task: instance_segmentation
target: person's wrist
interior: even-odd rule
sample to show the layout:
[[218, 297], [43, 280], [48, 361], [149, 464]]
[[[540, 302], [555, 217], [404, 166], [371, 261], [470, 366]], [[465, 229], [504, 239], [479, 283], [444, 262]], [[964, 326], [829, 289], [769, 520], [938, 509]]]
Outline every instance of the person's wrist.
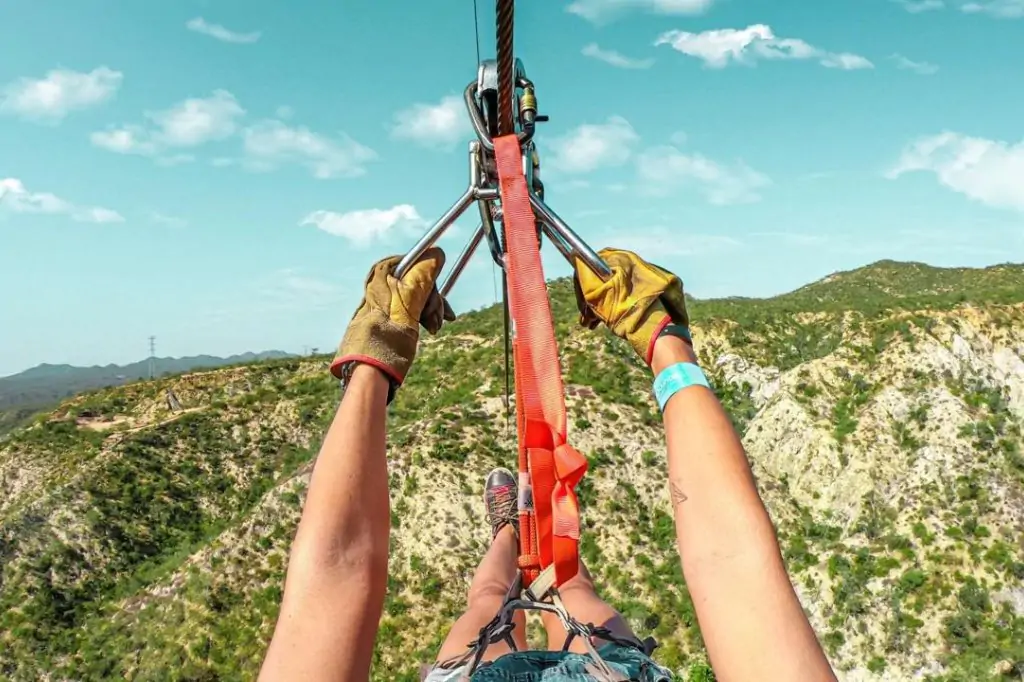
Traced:
[[373, 365], [361, 362], [355, 362], [351, 368], [349, 377], [346, 386], [346, 392], [354, 391], [368, 391], [372, 393], [379, 393], [384, 396], [388, 396], [392, 380], [383, 370]]
[[652, 356], [651, 368], [655, 376], [667, 367], [680, 362], [696, 363], [697, 359], [692, 347], [682, 339], [676, 336], [666, 335], [656, 339]]

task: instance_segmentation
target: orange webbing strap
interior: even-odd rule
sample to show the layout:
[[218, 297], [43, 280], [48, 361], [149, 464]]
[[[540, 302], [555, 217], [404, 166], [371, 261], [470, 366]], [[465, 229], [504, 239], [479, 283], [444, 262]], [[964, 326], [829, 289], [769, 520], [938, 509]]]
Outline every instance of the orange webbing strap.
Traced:
[[566, 418], [563, 386], [550, 304], [540, 257], [535, 218], [530, 202], [519, 141], [514, 134], [494, 139], [507, 249], [508, 303], [514, 331], [513, 346], [519, 450], [520, 491], [520, 563], [526, 588], [546, 567], [554, 564], [556, 588], [576, 575], [578, 569], [579, 513], [575, 487], [587, 470], [587, 460], [566, 443]]

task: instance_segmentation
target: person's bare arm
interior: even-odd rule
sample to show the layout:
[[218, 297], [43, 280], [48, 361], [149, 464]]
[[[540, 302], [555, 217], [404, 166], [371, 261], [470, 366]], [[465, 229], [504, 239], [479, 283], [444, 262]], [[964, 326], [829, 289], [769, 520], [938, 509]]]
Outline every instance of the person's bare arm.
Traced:
[[387, 403], [406, 376], [415, 357], [421, 326], [433, 335], [456, 316], [435, 286], [446, 259], [442, 250], [434, 246], [426, 251], [399, 280], [394, 274], [402, 256], [386, 257], [373, 265], [367, 278], [364, 296], [349, 323], [329, 371], [346, 386], [344, 397], [324, 440], [312, 474], [307, 498], [291, 551], [281, 611], [259, 680], [367, 680], [387, 584], [390, 512], [385, 441]]
[[339, 408], [323, 442], [311, 479], [305, 506], [291, 551], [281, 612], [259, 679], [264, 680], [367, 680], [386, 589], [390, 518], [385, 449], [385, 416], [389, 382], [381, 372], [365, 364], [355, 368]]
[[[689, 387], [674, 394], [665, 406], [664, 420], [668, 447], [669, 484], [683, 569], [715, 675], [719, 682], [746, 682], [752, 680], [791, 682], [832, 681], [836, 679], [793, 589], [783, 563], [774, 528], [760, 497], [743, 448], [729, 419], [715, 395], [704, 387]], [[655, 341], [652, 368], [656, 376], [666, 366], [680, 362], [696, 362], [691, 348], [678, 337], [664, 336]]]

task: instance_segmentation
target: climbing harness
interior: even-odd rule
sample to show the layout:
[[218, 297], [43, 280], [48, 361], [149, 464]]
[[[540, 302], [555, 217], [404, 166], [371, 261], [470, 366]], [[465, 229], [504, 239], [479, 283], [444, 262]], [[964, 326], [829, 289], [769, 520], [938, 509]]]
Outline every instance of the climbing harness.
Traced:
[[497, 617], [483, 629], [458, 664], [467, 664], [466, 680], [474, 673], [489, 643], [505, 641], [515, 650], [511, 634], [515, 610], [538, 610], [556, 614], [569, 634], [564, 649], [580, 636], [603, 679], [621, 679], [600, 657], [590, 641], [595, 636], [650, 652], [651, 644], [616, 639], [606, 630], [578, 622], [567, 613], [557, 590], [574, 577], [578, 571], [579, 513], [575, 488], [587, 470], [587, 459], [567, 443], [564, 391], [551, 311], [540, 255], [540, 243], [545, 236], [572, 265], [578, 259], [605, 280], [612, 275], [608, 265], [545, 203], [534, 136], [536, 124], [548, 119], [538, 114], [535, 87], [513, 49], [514, 0], [497, 0], [497, 59], [479, 61], [478, 75], [464, 90], [464, 100], [476, 138], [469, 143], [469, 187], [401, 260], [394, 273], [400, 278], [475, 201], [480, 211], [480, 223], [439, 290], [446, 296], [484, 239], [502, 275], [506, 362], [506, 402], [509, 396], [509, 358], [514, 359], [514, 383], [518, 442], [519, 492], [517, 507], [520, 527], [518, 576]]

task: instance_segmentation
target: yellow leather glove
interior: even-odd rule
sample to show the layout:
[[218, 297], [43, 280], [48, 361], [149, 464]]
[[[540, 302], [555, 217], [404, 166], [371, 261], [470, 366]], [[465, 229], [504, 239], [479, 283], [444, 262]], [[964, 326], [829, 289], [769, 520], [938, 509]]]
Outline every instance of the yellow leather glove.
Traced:
[[686, 308], [682, 282], [676, 275], [643, 260], [633, 252], [609, 248], [598, 252], [614, 273], [608, 281], [604, 281], [578, 258], [575, 262], [574, 287], [582, 325], [592, 329], [601, 321], [616, 335], [627, 340], [642, 359], [650, 366], [655, 341], [670, 324], [674, 326], [675, 332], [689, 340], [689, 320]]
[[373, 365], [392, 381], [388, 402], [402, 383], [416, 354], [421, 323], [432, 335], [439, 331], [445, 321], [453, 321], [455, 316], [450, 306], [437, 290], [436, 280], [445, 263], [445, 254], [440, 248], [434, 247], [427, 250], [400, 281], [392, 273], [402, 258], [398, 256], [388, 257], [374, 264], [366, 280], [364, 298], [348, 326], [329, 371], [344, 383], [357, 363]]

